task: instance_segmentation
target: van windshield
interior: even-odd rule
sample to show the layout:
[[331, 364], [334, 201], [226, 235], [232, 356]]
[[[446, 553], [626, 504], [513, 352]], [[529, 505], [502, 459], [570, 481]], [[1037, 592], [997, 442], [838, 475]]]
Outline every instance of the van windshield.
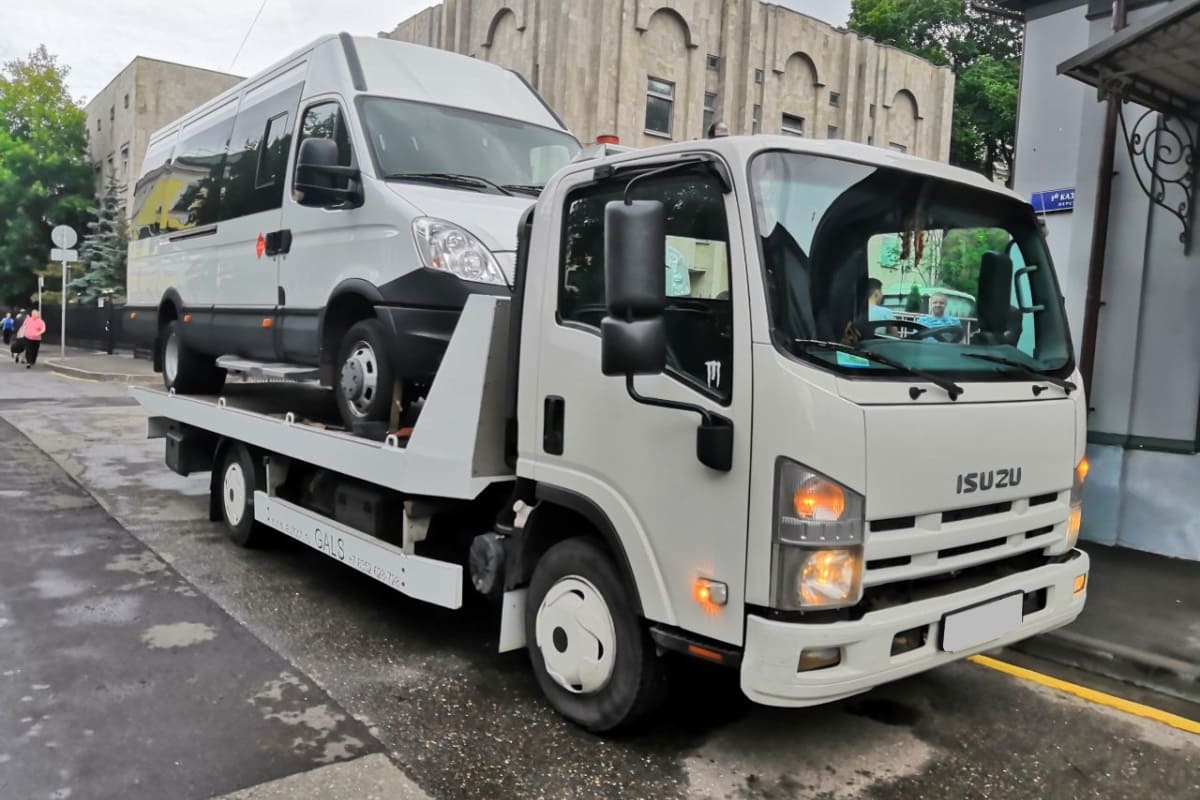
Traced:
[[[845, 351], [847, 345], [912, 369], [966, 379], [1027, 379], [1030, 370], [1061, 377], [1073, 367], [1064, 313], [1050, 258], [1031, 207], [1011, 197], [931, 176], [803, 153], [772, 151], [756, 156], [751, 165], [751, 183], [775, 345], [792, 355], [844, 373], [865, 377], [891, 377], [898, 368]], [[820, 344], [833, 342], [841, 351]]]
[[[474, 177], [499, 187], [540, 187], [580, 150], [578, 142], [567, 133], [520, 121], [462, 109], [390, 98], [368, 97], [361, 101], [362, 115], [366, 133], [381, 176], [422, 175], [449, 175]], [[456, 188], [471, 189], [471, 182], [461, 182]]]

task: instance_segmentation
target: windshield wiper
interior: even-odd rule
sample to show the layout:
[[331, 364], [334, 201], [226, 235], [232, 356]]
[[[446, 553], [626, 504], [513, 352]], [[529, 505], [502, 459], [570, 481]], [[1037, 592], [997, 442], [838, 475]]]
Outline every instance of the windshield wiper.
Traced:
[[[794, 343], [819, 349], [845, 353], [874, 361], [931, 383], [943, 389], [953, 402], [964, 392], [963, 388], [954, 382], [927, 372], [913, 368], [895, 359], [867, 350], [838, 343], [821, 340], [795, 339]], [[910, 391], [910, 396], [915, 400], [923, 390], [914, 389]]]
[[473, 186], [483, 188], [491, 188], [502, 194], [509, 196], [514, 196], [512, 191], [488, 179], [472, 175], [448, 173], [391, 173], [384, 176], [385, 180], [409, 180], [435, 182], [466, 186]]
[[[1068, 395], [1078, 387], [1071, 381], [1054, 377], [1015, 360], [995, 355], [976, 353], [961, 353], [963, 357], [970, 358], [1011, 367], [1031, 377], [1059, 386]], [[1041, 392], [1035, 390], [1035, 396]]]
[[531, 184], [527, 185], [523, 184], [503, 184], [503, 188], [511, 191], [529, 194], [536, 196], [540, 195], [544, 187], [541, 185]]

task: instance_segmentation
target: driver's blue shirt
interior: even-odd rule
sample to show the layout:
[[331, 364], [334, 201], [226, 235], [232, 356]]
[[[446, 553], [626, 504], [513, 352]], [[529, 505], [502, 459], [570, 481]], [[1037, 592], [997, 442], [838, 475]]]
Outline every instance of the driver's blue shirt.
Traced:
[[928, 314], [921, 317], [917, 320], [917, 323], [927, 328], [931, 328], [953, 326], [961, 326], [959, 318], [949, 316], [937, 317]]

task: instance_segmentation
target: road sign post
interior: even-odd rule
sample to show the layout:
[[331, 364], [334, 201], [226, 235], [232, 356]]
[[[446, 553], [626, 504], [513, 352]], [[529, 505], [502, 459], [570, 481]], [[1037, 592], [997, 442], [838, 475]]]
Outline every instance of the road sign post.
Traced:
[[[79, 259], [77, 251], [72, 249], [78, 240], [77, 234], [71, 227], [64, 225], [58, 225], [51, 231], [51, 238], [56, 247], [51, 250], [51, 260], [60, 261], [62, 269], [62, 295], [61, 299], [62, 317], [60, 336], [60, 357], [65, 357], [66, 321], [68, 298], [69, 269], [68, 264]], [[39, 314], [40, 312], [40, 291], [39, 293]]]

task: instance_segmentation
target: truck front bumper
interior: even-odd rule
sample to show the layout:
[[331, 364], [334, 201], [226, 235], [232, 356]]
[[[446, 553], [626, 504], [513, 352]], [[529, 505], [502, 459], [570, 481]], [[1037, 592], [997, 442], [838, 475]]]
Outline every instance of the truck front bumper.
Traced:
[[[1072, 559], [1016, 574], [967, 590], [867, 613], [857, 621], [816, 624], [784, 622], [748, 615], [740, 679], [742, 691], [754, 701], [765, 705], [799, 707], [826, 703], [864, 692], [876, 686], [1071, 623], [1082, 612], [1087, 591], [1073, 592], [1076, 578], [1090, 570], [1087, 554], [1074, 549]], [[945, 615], [1020, 591], [1026, 594], [1046, 590], [1045, 606], [1024, 616], [1019, 627], [974, 648], [952, 653], [941, 649], [941, 623]], [[841, 648], [841, 662], [834, 667], [798, 672], [799, 655], [806, 648], [835, 648]], [[892, 656], [893, 643], [899, 633], [924, 630], [924, 644], [909, 651]]]

